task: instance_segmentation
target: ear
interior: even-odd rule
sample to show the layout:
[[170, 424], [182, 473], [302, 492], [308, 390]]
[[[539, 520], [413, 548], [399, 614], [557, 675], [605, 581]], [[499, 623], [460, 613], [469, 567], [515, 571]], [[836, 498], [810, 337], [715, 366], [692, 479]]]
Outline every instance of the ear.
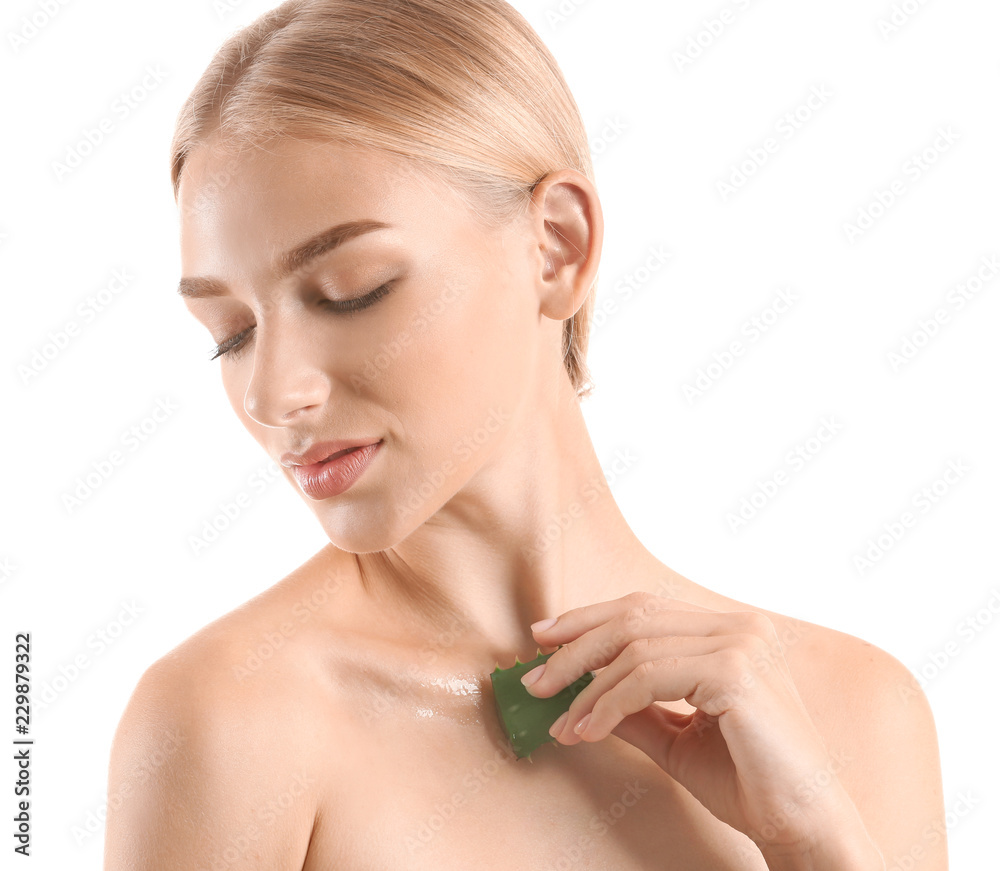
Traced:
[[531, 201], [532, 228], [540, 254], [536, 281], [542, 313], [553, 320], [564, 320], [573, 316], [585, 300], [596, 279], [603, 240], [603, 216], [596, 188], [588, 178], [577, 170], [563, 169], [546, 175], [533, 189]]

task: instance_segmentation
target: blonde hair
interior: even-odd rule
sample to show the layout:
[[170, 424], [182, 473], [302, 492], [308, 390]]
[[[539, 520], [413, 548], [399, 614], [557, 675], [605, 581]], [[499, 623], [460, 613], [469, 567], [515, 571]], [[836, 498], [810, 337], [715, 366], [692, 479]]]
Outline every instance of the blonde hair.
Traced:
[[[535, 185], [551, 172], [569, 166], [595, 181], [588, 142], [580, 111], [553, 56], [525, 19], [504, 0], [288, 0], [229, 37], [221, 46], [180, 110], [171, 147], [171, 176], [176, 201], [187, 154], [199, 144], [216, 135], [220, 144], [243, 146], [283, 135], [316, 138], [381, 149], [415, 161], [455, 184], [460, 192], [471, 196], [488, 221], [502, 222], [525, 210]], [[593, 389], [585, 359], [597, 279], [581, 306], [563, 325], [564, 363], [577, 396], [584, 399]]]

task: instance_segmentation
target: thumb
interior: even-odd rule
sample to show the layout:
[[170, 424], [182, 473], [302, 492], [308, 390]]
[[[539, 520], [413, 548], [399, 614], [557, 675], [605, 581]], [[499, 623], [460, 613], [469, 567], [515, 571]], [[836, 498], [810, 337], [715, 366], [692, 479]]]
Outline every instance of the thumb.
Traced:
[[626, 717], [613, 729], [612, 733], [636, 747], [645, 753], [665, 771], [667, 771], [667, 763], [675, 738], [690, 721], [692, 714], [679, 714], [654, 703], [642, 710]]

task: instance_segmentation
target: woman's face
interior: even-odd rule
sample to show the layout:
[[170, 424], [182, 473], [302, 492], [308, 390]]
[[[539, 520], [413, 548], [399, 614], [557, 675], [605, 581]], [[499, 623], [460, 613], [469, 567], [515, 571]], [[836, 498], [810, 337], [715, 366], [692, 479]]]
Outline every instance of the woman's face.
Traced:
[[[488, 229], [450, 186], [385, 153], [324, 143], [285, 140], [234, 157], [205, 143], [189, 155], [180, 186], [182, 285], [187, 306], [223, 349], [242, 333], [237, 346], [220, 357], [224, 386], [236, 415], [278, 464], [286, 452], [301, 454], [321, 442], [380, 443], [362, 476], [340, 495], [316, 498], [305, 493], [289, 466], [282, 471], [315, 511], [332, 542], [354, 553], [385, 549], [409, 534], [488, 464], [496, 463], [525, 409], [548, 393], [554, 373], [550, 348], [558, 348], [562, 322], [541, 316], [538, 286], [545, 260], [527, 217], [500, 229]], [[354, 311], [337, 310], [337, 303], [368, 297], [373, 304]], [[317, 241], [320, 235], [347, 223], [355, 228]]]

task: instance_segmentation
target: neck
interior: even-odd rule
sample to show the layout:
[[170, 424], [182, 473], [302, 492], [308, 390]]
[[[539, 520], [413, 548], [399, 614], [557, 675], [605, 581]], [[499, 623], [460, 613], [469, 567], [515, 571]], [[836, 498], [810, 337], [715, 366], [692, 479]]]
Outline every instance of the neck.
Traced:
[[604, 463], [615, 470], [607, 475], [593, 447], [578, 401], [567, 376], [542, 406], [528, 402], [514, 412], [503, 441], [458, 493], [412, 533], [392, 548], [356, 555], [365, 592], [387, 617], [395, 616], [416, 629], [454, 637], [456, 633], [475, 646], [533, 659], [537, 648], [529, 624], [576, 607], [617, 598], [642, 587], [655, 572], [670, 573], [644, 547], [631, 530], [613, 498], [607, 477], [622, 473], [632, 460], [624, 452]]

